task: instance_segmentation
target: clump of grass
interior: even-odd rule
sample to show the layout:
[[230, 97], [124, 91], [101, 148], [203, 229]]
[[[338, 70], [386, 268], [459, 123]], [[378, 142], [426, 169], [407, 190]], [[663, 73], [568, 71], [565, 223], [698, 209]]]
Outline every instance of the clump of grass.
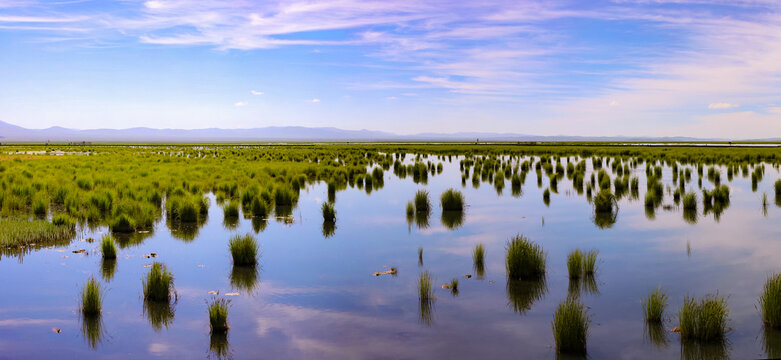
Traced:
[[543, 202], [547, 205], [549, 205], [550, 201], [550, 190], [551, 189], [547, 188], [543, 191]]
[[414, 200], [414, 204], [416, 212], [426, 213], [430, 211], [431, 207], [431, 204], [429, 199], [429, 195], [428, 191], [424, 190], [418, 190], [415, 195]]
[[252, 201], [251, 205], [251, 209], [252, 215], [255, 217], [264, 218], [268, 215], [268, 210], [266, 205], [264, 201], [257, 197], [255, 197]]
[[35, 243], [41, 245], [68, 241], [75, 234], [72, 228], [64, 226], [59, 226], [44, 220], [35, 220], [31, 221], [11, 219], [2, 219], [0, 222], [0, 248], [12, 246], [20, 246]]
[[443, 211], [463, 211], [464, 205], [464, 199], [463, 194], [459, 191], [450, 188], [444, 192], [441, 196], [440, 200]]
[[595, 213], [612, 213], [617, 206], [617, 200], [615, 195], [608, 189], [603, 190], [599, 191], [593, 200], [595, 208]]
[[143, 289], [144, 299], [155, 302], [169, 302], [172, 296], [174, 279], [172, 275], [164, 264], [155, 261], [145, 279], [143, 279]]
[[412, 217], [414, 215], [415, 211], [415, 207], [412, 201], [411, 201], [407, 203], [406, 208], [406, 214], [408, 217]]
[[94, 277], [90, 277], [80, 292], [81, 301], [80, 308], [81, 313], [86, 316], [91, 316], [100, 315], [102, 308], [102, 304], [101, 287], [99, 282]]
[[259, 246], [255, 237], [250, 234], [246, 234], [244, 235], [236, 235], [229, 240], [229, 247], [233, 260], [234, 265], [241, 266], [253, 266], [257, 264], [257, 255]]
[[587, 349], [587, 339], [590, 320], [588, 316], [586, 308], [575, 297], [570, 297], [560, 304], [554, 314], [552, 325], [557, 352], [563, 353], [585, 354]]
[[432, 280], [432, 275], [427, 271], [422, 272], [420, 275], [417, 283], [419, 292], [419, 299], [421, 302], [426, 301], [430, 301], [434, 299], [433, 293]]
[[646, 321], [650, 323], [658, 323], [662, 322], [664, 311], [667, 305], [668, 298], [665, 292], [661, 288], [657, 288], [650, 292], [647, 297], [642, 300], [643, 313]]
[[63, 214], [59, 214], [52, 217], [52, 224], [56, 226], [69, 228], [70, 229], [74, 229], [76, 225], [76, 222], [72, 218], [67, 215]]
[[239, 205], [236, 201], [231, 201], [223, 207], [223, 211], [225, 219], [233, 219], [238, 218], [239, 214]]
[[583, 272], [586, 276], [590, 276], [595, 274], [596, 270], [596, 264], [599, 251], [597, 250], [590, 250], [583, 253], [584, 257], [583, 258]]
[[684, 195], [682, 200], [683, 208], [686, 210], [696, 210], [697, 208], [697, 203], [696, 194], [693, 192], [689, 192]]
[[680, 333], [682, 339], [706, 342], [723, 340], [726, 329], [729, 311], [724, 298], [716, 295], [709, 295], [699, 300], [686, 296], [684, 302], [678, 313], [678, 317], [680, 324]]
[[776, 329], [781, 328], [781, 273], [768, 277], [764, 286], [763, 292], [759, 300], [759, 307], [761, 311], [762, 319], [766, 326]]
[[506, 265], [507, 275], [512, 279], [533, 279], [541, 277], [545, 272], [546, 258], [546, 254], [538, 244], [535, 244], [523, 235], [517, 235], [508, 241], [507, 246]]
[[450, 285], [451, 294], [454, 296], [457, 296], [459, 292], [458, 286], [459, 284], [459, 280], [456, 278], [455, 278], [451, 280]]
[[222, 298], [220, 299], [214, 299], [210, 302], [207, 303], [210, 329], [212, 333], [217, 333], [226, 332], [229, 328], [227, 319], [228, 315], [228, 307], [230, 300]]
[[124, 214], [121, 214], [115, 218], [109, 226], [112, 232], [125, 233], [130, 233], [135, 231], [135, 222], [131, 218]]
[[484, 272], [485, 262], [484, 264], [485, 250], [483, 244], [477, 244], [473, 251], [473, 264], [475, 271], [479, 273]]
[[114, 238], [109, 234], [107, 234], [102, 237], [101, 244], [101, 251], [103, 259], [112, 260], [116, 259], [117, 249], [116, 251], [116, 246]]
[[328, 202], [324, 202], [321, 207], [323, 218], [325, 222], [334, 222], [336, 218], [336, 211], [334, 207], [333, 203]]
[[582, 276], [583, 268], [584, 254], [578, 249], [577, 249], [569, 253], [567, 261], [568, 273], [570, 279], [577, 279]]
[[419, 266], [422, 266], [423, 264], [423, 247], [419, 247], [418, 250], [418, 258]]

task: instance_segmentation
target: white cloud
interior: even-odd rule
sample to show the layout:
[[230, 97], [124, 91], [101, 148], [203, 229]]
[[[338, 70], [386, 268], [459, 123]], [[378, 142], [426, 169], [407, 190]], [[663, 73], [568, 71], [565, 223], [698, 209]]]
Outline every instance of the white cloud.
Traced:
[[729, 109], [738, 107], [740, 105], [723, 102], [720, 102], [716, 103], [712, 103], [708, 105], [709, 110], [710, 109]]
[[239, 107], [243, 107], [247, 105], [248, 103], [244, 101], [239, 101], [234, 104], [234, 106]]
[[609, 104], [610, 107], [616, 107], [620, 105], [620, 103], [619, 102], [615, 100], [611, 100]]
[[398, 97], [394, 96], [389, 96], [391, 97], [387, 97], [386, 100], [395, 101], [393, 100], [398, 100]]
[[767, 111], [771, 113], [777, 114], [781, 114], [781, 107], [769, 107]]
[[320, 99], [316, 98], [315, 98], [310, 101], [313, 103], [320, 103], [321, 101]]
[[255, 91], [257, 90], [252, 90], [249, 92], [253, 95], [263, 95], [264, 93], [265, 92]]

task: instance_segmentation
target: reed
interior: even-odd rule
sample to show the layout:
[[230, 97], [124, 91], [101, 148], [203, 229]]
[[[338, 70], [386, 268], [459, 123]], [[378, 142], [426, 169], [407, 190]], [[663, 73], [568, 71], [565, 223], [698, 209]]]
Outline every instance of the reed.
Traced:
[[768, 327], [775, 329], [781, 329], [781, 273], [778, 273], [767, 278], [761, 295], [759, 301], [759, 307], [764, 324]]
[[660, 323], [663, 319], [664, 310], [666, 309], [668, 298], [665, 292], [660, 288], [656, 288], [647, 295], [647, 297], [642, 300], [643, 313], [646, 321], [650, 323]]
[[115, 241], [113, 235], [107, 234], [102, 237], [101, 244], [101, 251], [103, 259], [108, 260], [113, 260], [117, 258], [117, 253]]
[[691, 340], [703, 342], [722, 341], [725, 335], [729, 311], [727, 307], [726, 300], [722, 297], [715, 295], [709, 295], [699, 300], [686, 296], [684, 302], [678, 313], [678, 317], [680, 325], [680, 335], [683, 340]]
[[143, 282], [143, 292], [145, 300], [156, 302], [168, 302], [172, 297], [174, 279], [172, 275], [164, 264], [158, 262], [154, 262], [149, 272]]
[[234, 235], [229, 241], [229, 249], [233, 260], [233, 264], [237, 266], [254, 266], [258, 262], [257, 257], [259, 246], [257, 241], [253, 235], [249, 234], [243, 235]]
[[532, 242], [523, 235], [517, 235], [510, 239], [507, 244], [506, 265], [507, 274], [510, 279], [535, 279], [544, 275], [546, 263], [546, 254], [539, 245]]
[[563, 353], [580, 354], [586, 354], [587, 350], [587, 339], [590, 320], [585, 306], [574, 297], [570, 297], [560, 304], [554, 314], [552, 325], [555, 343], [557, 352]]
[[102, 310], [102, 304], [101, 285], [94, 277], [90, 277], [85, 284], [80, 293], [81, 302], [80, 303], [80, 312], [85, 316], [92, 316], [99, 315]]
[[213, 299], [207, 303], [208, 312], [210, 329], [212, 333], [220, 333], [225, 332], [229, 329], [228, 320], [228, 306], [231, 301], [220, 297], [220, 299]]

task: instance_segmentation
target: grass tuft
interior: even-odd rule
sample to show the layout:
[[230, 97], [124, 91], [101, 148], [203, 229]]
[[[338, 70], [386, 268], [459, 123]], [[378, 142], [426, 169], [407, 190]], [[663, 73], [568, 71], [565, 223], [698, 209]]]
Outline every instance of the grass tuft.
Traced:
[[441, 196], [440, 200], [443, 211], [463, 211], [464, 205], [464, 198], [463, 194], [459, 191], [450, 188], [444, 192]]
[[101, 285], [94, 277], [90, 277], [82, 289], [80, 295], [81, 298], [80, 311], [84, 316], [92, 316], [100, 314], [102, 307]]
[[210, 328], [212, 333], [221, 333], [226, 332], [229, 328], [227, 319], [228, 315], [228, 306], [231, 301], [223, 298], [221, 299], [214, 299], [210, 302], [207, 302]]
[[587, 349], [587, 339], [590, 320], [588, 316], [586, 308], [575, 297], [570, 297], [560, 304], [554, 314], [552, 325], [557, 352], [563, 353], [585, 354]]
[[428, 191], [424, 190], [418, 190], [415, 195], [414, 200], [414, 204], [416, 212], [425, 213], [429, 212], [431, 208], [431, 204], [429, 199], [429, 195]]
[[764, 286], [763, 292], [759, 300], [759, 307], [761, 311], [762, 319], [766, 326], [776, 329], [781, 328], [781, 273], [768, 277]]
[[535, 244], [523, 235], [517, 235], [508, 241], [507, 246], [506, 265], [507, 275], [512, 279], [533, 279], [541, 277], [545, 272], [546, 258], [546, 254], [538, 244]]
[[717, 341], [723, 340], [726, 329], [729, 311], [724, 298], [716, 295], [709, 295], [699, 300], [686, 296], [684, 302], [678, 313], [678, 317], [680, 324], [680, 334], [682, 339], [704, 342]]
[[433, 293], [432, 280], [432, 275], [428, 271], [424, 271], [424, 272], [420, 274], [417, 285], [418, 285], [419, 295], [419, 299], [421, 302], [426, 301], [430, 301], [434, 299]]
[[642, 300], [643, 313], [646, 321], [650, 323], [660, 323], [663, 319], [663, 314], [666, 307], [668, 298], [665, 292], [661, 288], [657, 288], [650, 292], [646, 298]]
[[155, 302], [169, 302], [172, 296], [174, 278], [165, 265], [155, 261], [145, 279], [143, 279], [143, 289], [144, 299]]
[[101, 244], [101, 251], [103, 259], [109, 260], [113, 260], [117, 258], [117, 253], [115, 241], [112, 235], [107, 234], [102, 237]]
[[321, 207], [324, 222], [335, 222], [336, 216], [336, 211], [332, 202], [324, 202]]
[[258, 244], [254, 236], [250, 234], [244, 235], [236, 235], [229, 240], [229, 247], [233, 260], [234, 265], [239, 266], [253, 266], [257, 264]]

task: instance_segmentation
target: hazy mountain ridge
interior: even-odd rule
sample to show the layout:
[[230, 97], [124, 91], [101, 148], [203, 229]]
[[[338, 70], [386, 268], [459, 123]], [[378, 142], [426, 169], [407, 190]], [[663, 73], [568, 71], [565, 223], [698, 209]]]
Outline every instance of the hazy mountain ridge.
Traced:
[[365, 130], [347, 130], [330, 127], [276, 126], [242, 129], [207, 128], [203, 129], [158, 129], [143, 127], [120, 129], [90, 129], [84, 130], [55, 127], [43, 129], [29, 129], [0, 121], [0, 141], [7, 142], [159, 142], [248, 142], [275, 141], [448, 141], [536, 141], [676, 141], [719, 140], [717, 139], [700, 139], [685, 137], [630, 137], [620, 136], [612, 137], [562, 136], [544, 136], [510, 133], [472, 132], [442, 133], [422, 133], [410, 135], [401, 135], [388, 132]]

